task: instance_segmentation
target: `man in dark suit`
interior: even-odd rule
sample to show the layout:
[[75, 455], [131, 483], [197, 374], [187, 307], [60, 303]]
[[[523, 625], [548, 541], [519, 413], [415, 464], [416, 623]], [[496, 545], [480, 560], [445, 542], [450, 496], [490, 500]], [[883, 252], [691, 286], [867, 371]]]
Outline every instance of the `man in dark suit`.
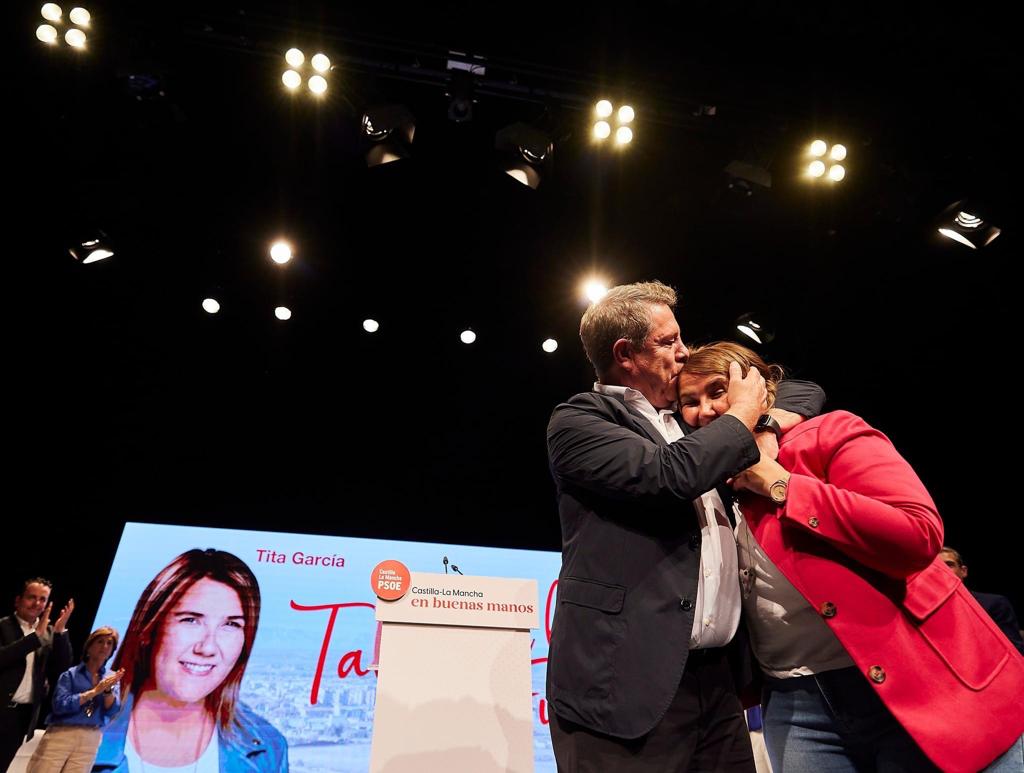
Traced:
[[732, 367], [728, 389], [730, 409], [720, 420], [684, 436], [675, 414], [676, 380], [688, 353], [672, 310], [676, 302], [675, 291], [659, 282], [617, 286], [584, 313], [580, 338], [599, 379], [592, 392], [577, 395], [554, 409], [547, 431], [549, 459], [556, 486], [563, 538], [563, 559], [550, 644], [546, 695], [551, 711], [550, 730], [559, 771], [739, 771], [751, 773], [755, 770], [748, 734], [726, 652], [739, 623], [740, 595], [728, 493], [714, 488], [761, 458], [753, 430], [763, 427], [766, 454], [776, 441], [774, 432], [819, 412], [825, 397], [816, 386], [792, 382], [777, 395], [783, 407], [774, 422], [764, 417], [765, 384], [754, 368], [744, 378], [738, 365]]
[[[981, 593], [969, 589], [971, 593], [1020, 653], [1024, 656], [1024, 642], [1017, 616], [1010, 600], [1004, 596], [996, 594]], [[968, 568], [959, 552], [945, 545], [940, 553], [943, 562], [962, 580], [966, 580], [968, 573]]]
[[20, 594], [15, 597], [14, 614], [0, 619], [0, 731], [0, 773], [5, 773], [22, 743], [34, 732], [47, 691], [47, 679], [54, 684], [58, 675], [71, 666], [72, 652], [66, 625], [74, 606], [73, 600], [63, 609], [53, 626], [48, 625], [53, 604], [49, 600], [52, 583], [39, 577], [25, 581]]

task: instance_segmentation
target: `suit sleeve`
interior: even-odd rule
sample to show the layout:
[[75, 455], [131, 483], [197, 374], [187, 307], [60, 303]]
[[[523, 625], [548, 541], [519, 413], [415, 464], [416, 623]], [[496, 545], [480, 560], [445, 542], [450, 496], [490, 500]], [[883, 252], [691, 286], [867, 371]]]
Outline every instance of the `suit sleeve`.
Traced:
[[994, 621], [1020, 653], [1024, 656], [1024, 639], [1022, 639], [1019, 623], [1014, 609], [1009, 599], [997, 595], [987, 610]]
[[556, 408], [548, 428], [548, 448], [552, 471], [558, 485], [574, 485], [612, 499], [659, 498], [666, 497], [690, 501], [757, 461], [760, 456], [752, 435], [743, 424], [731, 416], [727, 416], [670, 444], [661, 445], [583, 406], [564, 404]]
[[51, 653], [46, 665], [48, 678], [51, 684], [55, 684], [61, 675], [72, 666], [72, 650], [69, 633], [65, 631], [61, 633], [52, 633]]
[[37, 634], [33, 632], [28, 635], [20, 638], [10, 643], [0, 646], [0, 668], [7, 668], [23, 659], [29, 654], [37, 650], [42, 646]]
[[793, 379], [786, 379], [778, 383], [775, 407], [793, 412], [808, 418], [812, 418], [821, 414], [826, 400], [826, 395], [822, 388], [813, 382]]
[[894, 578], [905, 578], [927, 566], [942, 547], [943, 526], [933, 501], [918, 477], [885, 436], [858, 417], [846, 412], [834, 412], [817, 429], [817, 454], [823, 465], [822, 479], [806, 474], [793, 474], [790, 480], [786, 504], [779, 515], [784, 525], [825, 541], [859, 563]]

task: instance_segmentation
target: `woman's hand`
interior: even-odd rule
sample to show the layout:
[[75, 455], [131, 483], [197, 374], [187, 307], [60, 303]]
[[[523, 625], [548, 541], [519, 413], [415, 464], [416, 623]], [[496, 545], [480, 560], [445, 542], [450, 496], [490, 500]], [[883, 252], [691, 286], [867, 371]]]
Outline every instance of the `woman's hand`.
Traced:
[[781, 480], [788, 481], [791, 474], [774, 459], [762, 453], [760, 461], [735, 477], [732, 482], [733, 489], [737, 491], [746, 490], [761, 496], [770, 497], [770, 488], [773, 483]]

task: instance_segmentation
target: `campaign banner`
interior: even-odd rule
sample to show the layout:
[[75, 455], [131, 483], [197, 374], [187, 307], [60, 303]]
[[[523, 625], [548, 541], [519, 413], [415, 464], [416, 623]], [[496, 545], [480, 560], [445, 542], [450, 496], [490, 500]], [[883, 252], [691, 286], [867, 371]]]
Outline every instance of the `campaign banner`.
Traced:
[[[147, 681], [165, 702], [202, 701], [239, 677], [237, 721], [261, 741], [265, 759], [287, 759], [291, 771], [353, 773], [369, 769], [377, 675], [374, 656], [378, 633], [377, 608], [381, 603], [370, 584], [371, 573], [385, 561], [395, 560], [415, 572], [443, 574], [451, 563], [465, 575], [536, 580], [539, 627], [530, 634], [535, 770], [555, 772], [544, 692], [547, 656], [560, 556], [554, 552], [267, 532], [131, 523], [125, 527], [94, 623], [113, 626], [122, 633], [121, 648], [130, 648], [133, 657], [151, 672]], [[97, 760], [139, 760], [139, 744], [151, 760], [162, 758], [137, 731], [127, 732], [128, 719], [124, 729], [112, 728]], [[192, 565], [223, 564], [228, 559], [223, 582], [188, 580]], [[258, 585], [259, 623], [252, 631], [251, 592], [246, 581], [250, 571]], [[234, 747], [224, 742], [219, 750], [222, 760], [234, 753]], [[186, 594], [175, 590], [174, 582], [190, 588]], [[162, 737], [153, 731], [145, 739]]]

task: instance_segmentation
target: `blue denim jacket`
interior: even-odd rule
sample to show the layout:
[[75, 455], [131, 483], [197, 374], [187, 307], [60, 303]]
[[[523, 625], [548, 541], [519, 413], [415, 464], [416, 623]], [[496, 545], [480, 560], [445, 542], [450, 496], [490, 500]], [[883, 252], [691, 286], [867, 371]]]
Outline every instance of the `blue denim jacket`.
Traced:
[[[93, 727], [103, 727], [110, 719], [116, 715], [120, 707], [118, 699], [119, 685], [114, 685], [113, 692], [115, 697], [112, 706], [107, 710], [103, 697], [98, 697], [91, 702], [93, 710], [88, 716], [85, 709], [91, 704], [81, 704], [79, 695], [93, 688], [92, 678], [84, 662], [69, 669], [60, 675], [52, 697], [52, 710], [47, 719], [47, 726], [70, 725]], [[100, 670], [99, 679], [103, 678], [109, 673], [105, 667]]]
[[[283, 735], [267, 721], [258, 715], [240, 701], [236, 704], [233, 733], [225, 734], [218, 729], [219, 765], [220, 773], [288, 773], [288, 754], [287, 743]], [[102, 740], [93, 768], [94, 773], [101, 771], [105, 773], [130, 773], [124, 749], [133, 702], [130, 695], [124, 702], [124, 708], [104, 730]]]

